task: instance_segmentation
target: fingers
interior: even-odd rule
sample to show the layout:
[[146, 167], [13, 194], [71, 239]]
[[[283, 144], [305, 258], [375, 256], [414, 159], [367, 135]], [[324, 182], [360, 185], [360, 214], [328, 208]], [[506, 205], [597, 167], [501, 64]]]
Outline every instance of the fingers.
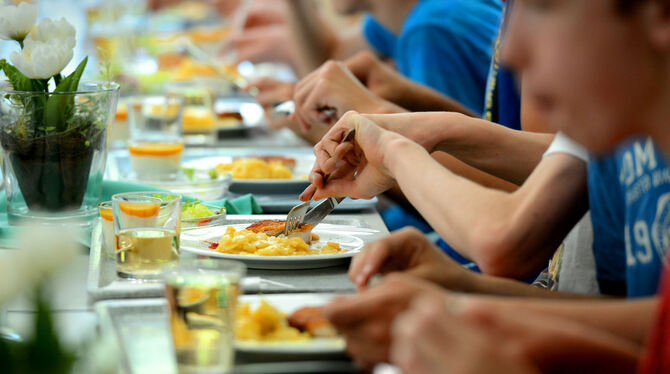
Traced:
[[335, 299], [324, 307], [323, 312], [324, 316], [339, 330], [347, 330], [373, 318], [377, 315], [386, 312], [387, 307], [396, 299], [403, 296], [394, 292], [389, 287], [389, 282], [383, 282], [374, 288], [364, 291], [353, 297]]
[[284, 82], [265, 77], [250, 82], [248, 86], [243, 89], [247, 92], [251, 87], [255, 87], [259, 92], [256, 99], [261, 106], [266, 110], [270, 110], [275, 104], [291, 100], [292, 96], [293, 86], [291, 83]]
[[329, 107], [325, 103], [327, 99], [327, 94], [331, 91], [328, 81], [319, 78], [321, 68], [300, 81], [295, 89], [293, 98], [295, 103], [297, 116], [299, 120], [311, 126], [317, 124], [330, 125], [332, 120], [331, 116], [325, 114], [323, 110]]
[[300, 194], [299, 199], [302, 201], [310, 201], [316, 191], [316, 186], [312, 184], [311, 184]]
[[[335, 151], [345, 133], [349, 128], [345, 118], [344, 118], [331, 128], [331, 129], [314, 148], [314, 153], [316, 157], [316, 161], [311, 174], [310, 175], [310, 180], [312, 183], [319, 182], [311, 179], [312, 176], [320, 177], [312, 174], [316, 171], [320, 176], [327, 175], [333, 172], [337, 166], [338, 158], [333, 161], [329, 161], [336, 152]], [[323, 186], [316, 183], [317, 187], [321, 188]]]
[[[465, 342], [456, 340], [459, 335], [450, 330], [458, 328], [453, 322], [454, 320], [446, 309], [443, 300], [430, 296], [421, 296], [414, 300], [406, 311], [399, 314], [393, 322], [391, 329], [390, 361], [405, 370], [420, 374], [446, 371], [449, 362], [460, 358], [448, 356], [452, 353], [451, 344], [464, 344]], [[445, 329], [445, 325], [450, 327]]]
[[421, 257], [421, 252], [425, 247], [422, 242], [427, 241], [424, 235], [416, 229], [411, 228], [407, 228], [394, 232], [386, 238], [380, 239], [366, 246], [361, 253], [355, 256], [350, 267], [349, 273], [349, 277], [359, 289], [364, 288], [372, 276], [378, 273], [385, 274], [389, 272], [407, 270], [422, 265], [414, 259]]
[[364, 289], [367, 285], [371, 277], [379, 272], [382, 265], [391, 254], [389, 246], [389, 241], [385, 238], [372, 243], [366, 246], [361, 253], [357, 254], [353, 259], [348, 273], [349, 277], [359, 290]]
[[364, 83], [366, 82], [370, 71], [373, 69], [378, 60], [371, 51], [362, 51], [345, 61], [345, 65], [356, 77]]

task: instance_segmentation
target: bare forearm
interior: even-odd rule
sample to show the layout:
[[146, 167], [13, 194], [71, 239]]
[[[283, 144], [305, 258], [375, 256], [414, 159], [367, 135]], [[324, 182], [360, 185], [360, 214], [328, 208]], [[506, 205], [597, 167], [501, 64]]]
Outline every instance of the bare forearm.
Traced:
[[440, 235], [454, 248], [477, 263], [486, 274], [518, 278], [535, 274], [544, 268], [560, 243], [586, 210], [586, 172], [584, 163], [569, 155], [557, 155], [547, 158], [545, 167], [539, 168], [519, 190], [510, 193], [488, 188], [456, 175], [445, 169], [417, 145], [406, 140], [399, 140], [392, 145], [384, 162], [408, 199]]
[[531, 133], [511, 130], [497, 124], [456, 113], [431, 112], [385, 115], [370, 115], [366, 116], [388, 130], [396, 132], [416, 141], [430, 151], [442, 151], [475, 168], [518, 185], [522, 184], [538, 164], [544, 152], [553, 138], [553, 135]]
[[292, 35], [296, 39], [298, 47], [298, 55], [295, 60], [297, 72], [301, 77], [316, 69], [324, 62], [329, 59], [337, 41], [337, 37], [332, 29], [322, 19], [316, 7], [316, 2], [309, 0], [287, 0], [288, 16], [288, 20], [291, 27]]
[[469, 293], [483, 294], [499, 296], [524, 297], [554, 299], [589, 299], [600, 298], [599, 296], [587, 295], [564, 292], [553, 291], [508, 278], [488, 276], [484, 274], [473, 273], [468, 278], [468, 282], [461, 285], [461, 291]]
[[404, 141], [395, 143], [385, 162], [406, 197], [441, 236], [446, 241], [464, 255], [477, 261], [476, 246], [473, 242], [472, 229], [485, 220], [509, 219], [509, 217], [495, 217], [497, 212], [510, 212], [512, 207], [506, 193], [484, 188], [445, 169], [424, 150], [409, 142]]
[[431, 88], [412, 81], [408, 79], [402, 79], [405, 83], [405, 87], [399, 95], [398, 100], [394, 103], [413, 112], [433, 111], [456, 112], [472, 117], [477, 117], [477, 114], [473, 112], [463, 105], [456, 101]]
[[529, 310], [544, 313], [548, 315], [564, 318], [607, 331], [624, 339], [632, 341], [640, 345], [644, 344], [655, 319], [658, 307], [658, 297], [633, 300], [565, 301], [518, 300], [503, 298], [485, 298], [485, 302], [494, 301], [495, 308], [500, 307], [507, 311], [518, 311]]

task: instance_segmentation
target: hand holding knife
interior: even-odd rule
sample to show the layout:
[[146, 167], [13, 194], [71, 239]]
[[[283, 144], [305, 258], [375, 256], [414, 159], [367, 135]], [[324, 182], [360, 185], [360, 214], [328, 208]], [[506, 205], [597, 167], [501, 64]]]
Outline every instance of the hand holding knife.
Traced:
[[[331, 213], [334, 209], [344, 198], [344, 197], [337, 198], [331, 197], [327, 198], [305, 214], [304, 218], [302, 222], [305, 223], [311, 224], [315, 226], [323, 220], [327, 215]], [[345, 135], [340, 142], [340, 144], [345, 142], [352, 141], [355, 137], [355, 129], [350, 129]], [[328, 179], [329, 175], [325, 175], [323, 179], [324, 186], [326, 184]]]

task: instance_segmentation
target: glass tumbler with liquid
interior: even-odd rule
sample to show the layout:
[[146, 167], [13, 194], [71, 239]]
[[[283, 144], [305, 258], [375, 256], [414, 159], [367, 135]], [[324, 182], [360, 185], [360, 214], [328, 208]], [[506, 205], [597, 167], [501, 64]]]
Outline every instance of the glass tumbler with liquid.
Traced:
[[149, 192], [118, 193], [112, 197], [117, 273], [121, 277], [140, 280], [145, 279], [159, 279], [161, 270], [164, 265], [178, 261], [179, 255], [179, 243], [181, 212], [181, 196], [172, 194]]
[[164, 96], [137, 97], [129, 99], [129, 130], [130, 136], [128, 147], [131, 166], [138, 180], [167, 180], [174, 179], [179, 171], [184, 147], [181, 128], [183, 105], [183, 99], [176, 95], [168, 95]]
[[240, 293], [240, 282], [246, 271], [244, 264], [235, 261], [215, 260], [188, 260], [165, 268], [163, 274], [166, 286], [166, 298], [168, 302], [170, 328], [178, 367], [180, 373], [225, 373], [231, 371], [234, 361], [234, 323], [237, 298]]

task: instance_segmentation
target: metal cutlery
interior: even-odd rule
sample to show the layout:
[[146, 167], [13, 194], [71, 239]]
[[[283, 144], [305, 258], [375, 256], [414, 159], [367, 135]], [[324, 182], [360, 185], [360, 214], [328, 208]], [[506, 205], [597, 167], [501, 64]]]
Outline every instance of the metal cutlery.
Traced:
[[[273, 104], [272, 114], [272, 118], [278, 118], [287, 117], [291, 115], [295, 112], [295, 104], [293, 100]], [[323, 107], [318, 109], [322, 113], [332, 119], [337, 119], [337, 109], [332, 107]]]
[[294, 231], [302, 223], [306, 213], [309, 208], [309, 202], [304, 202], [296, 206], [291, 209], [288, 214], [285, 223], [285, 227], [283, 233], [286, 237], [290, 233]]

